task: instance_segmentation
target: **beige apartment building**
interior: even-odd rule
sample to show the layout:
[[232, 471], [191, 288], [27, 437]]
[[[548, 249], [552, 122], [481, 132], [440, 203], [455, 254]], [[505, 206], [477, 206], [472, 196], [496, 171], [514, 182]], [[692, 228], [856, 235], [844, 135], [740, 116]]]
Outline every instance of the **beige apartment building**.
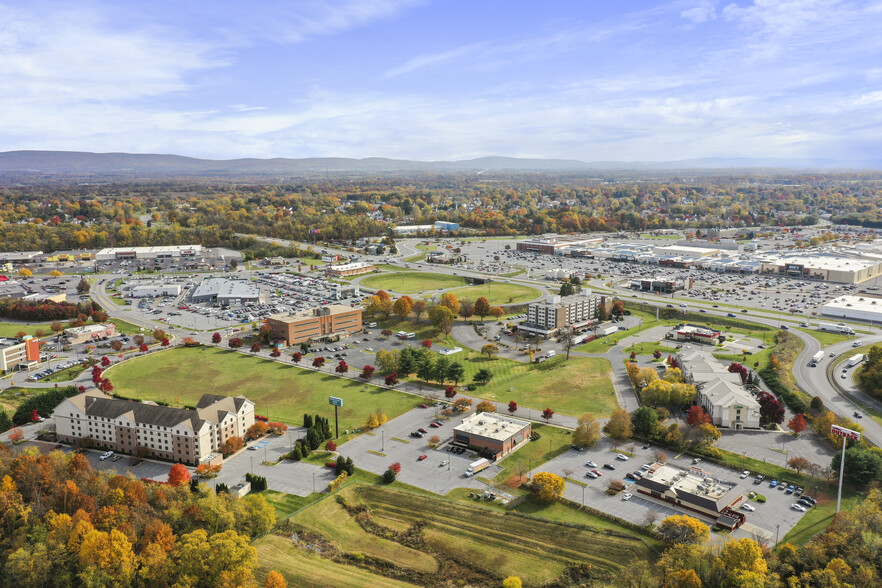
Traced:
[[283, 341], [289, 346], [312, 340], [326, 339], [336, 337], [341, 337], [362, 330], [362, 312], [360, 308], [354, 308], [343, 305], [328, 305], [288, 314], [279, 314], [267, 318], [267, 322], [273, 329], [274, 340]]
[[131, 455], [141, 455], [194, 465], [217, 460], [220, 446], [231, 436], [244, 437], [247, 430], [254, 422], [254, 403], [242, 396], [233, 397], [204, 394], [194, 410], [163, 406], [150, 402], [140, 402], [112, 398], [99, 391], [89, 391], [67, 399], [58, 405], [53, 413], [59, 442], [75, 444], [84, 442], [88, 445]]

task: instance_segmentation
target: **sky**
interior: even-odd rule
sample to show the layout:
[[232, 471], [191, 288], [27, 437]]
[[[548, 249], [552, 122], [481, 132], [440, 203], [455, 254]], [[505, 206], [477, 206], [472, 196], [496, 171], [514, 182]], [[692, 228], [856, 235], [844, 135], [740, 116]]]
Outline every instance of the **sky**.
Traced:
[[301, 0], [251, 2], [233, 1], [0, 1], [0, 151], [26, 149], [175, 154], [220, 159], [247, 157], [385, 157], [418, 160], [458, 160], [492, 155], [601, 161], [669, 161], [705, 157], [879, 159], [882, 145], [882, 0], [675, 0], [670, 2], [635, 0]]

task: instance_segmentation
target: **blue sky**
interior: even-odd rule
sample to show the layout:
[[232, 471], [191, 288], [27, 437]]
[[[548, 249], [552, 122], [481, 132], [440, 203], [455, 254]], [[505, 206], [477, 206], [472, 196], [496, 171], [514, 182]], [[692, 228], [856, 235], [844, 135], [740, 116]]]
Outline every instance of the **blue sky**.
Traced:
[[686, 0], [669, 2], [597, 0], [535, 2], [523, 0], [290, 0], [286, 2], [53, 2], [0, 2], [0, 150], [45, 149], [171, 153], [200, 157], [387, 157], [424, 160], [451, 160], [493, 155], [611, 161], [662, 161], [701, 157], [819, 157], [848, 160], [878, 158], [882, 149], [882, 1], [793, 0]]

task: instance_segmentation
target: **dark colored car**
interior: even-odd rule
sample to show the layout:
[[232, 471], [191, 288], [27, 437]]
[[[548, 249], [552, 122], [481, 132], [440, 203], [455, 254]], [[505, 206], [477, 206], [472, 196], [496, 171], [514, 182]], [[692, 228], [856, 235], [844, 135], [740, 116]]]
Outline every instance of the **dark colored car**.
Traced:
[[604, 463], [603, 468], [610, 470], [615, 470], [615, 468], [613, 465], [609, 464], [605, 464]]

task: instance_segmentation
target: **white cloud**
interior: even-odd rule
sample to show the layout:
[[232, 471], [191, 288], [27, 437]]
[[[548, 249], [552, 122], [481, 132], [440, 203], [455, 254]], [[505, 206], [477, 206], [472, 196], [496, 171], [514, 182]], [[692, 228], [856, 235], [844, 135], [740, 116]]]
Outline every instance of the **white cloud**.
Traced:
[[701, 0], [698, 5], [686, 10], [681, 11], [680, 16], [696, 24], [703, 23], [716, 18], [716, 2], [713, 0]]

